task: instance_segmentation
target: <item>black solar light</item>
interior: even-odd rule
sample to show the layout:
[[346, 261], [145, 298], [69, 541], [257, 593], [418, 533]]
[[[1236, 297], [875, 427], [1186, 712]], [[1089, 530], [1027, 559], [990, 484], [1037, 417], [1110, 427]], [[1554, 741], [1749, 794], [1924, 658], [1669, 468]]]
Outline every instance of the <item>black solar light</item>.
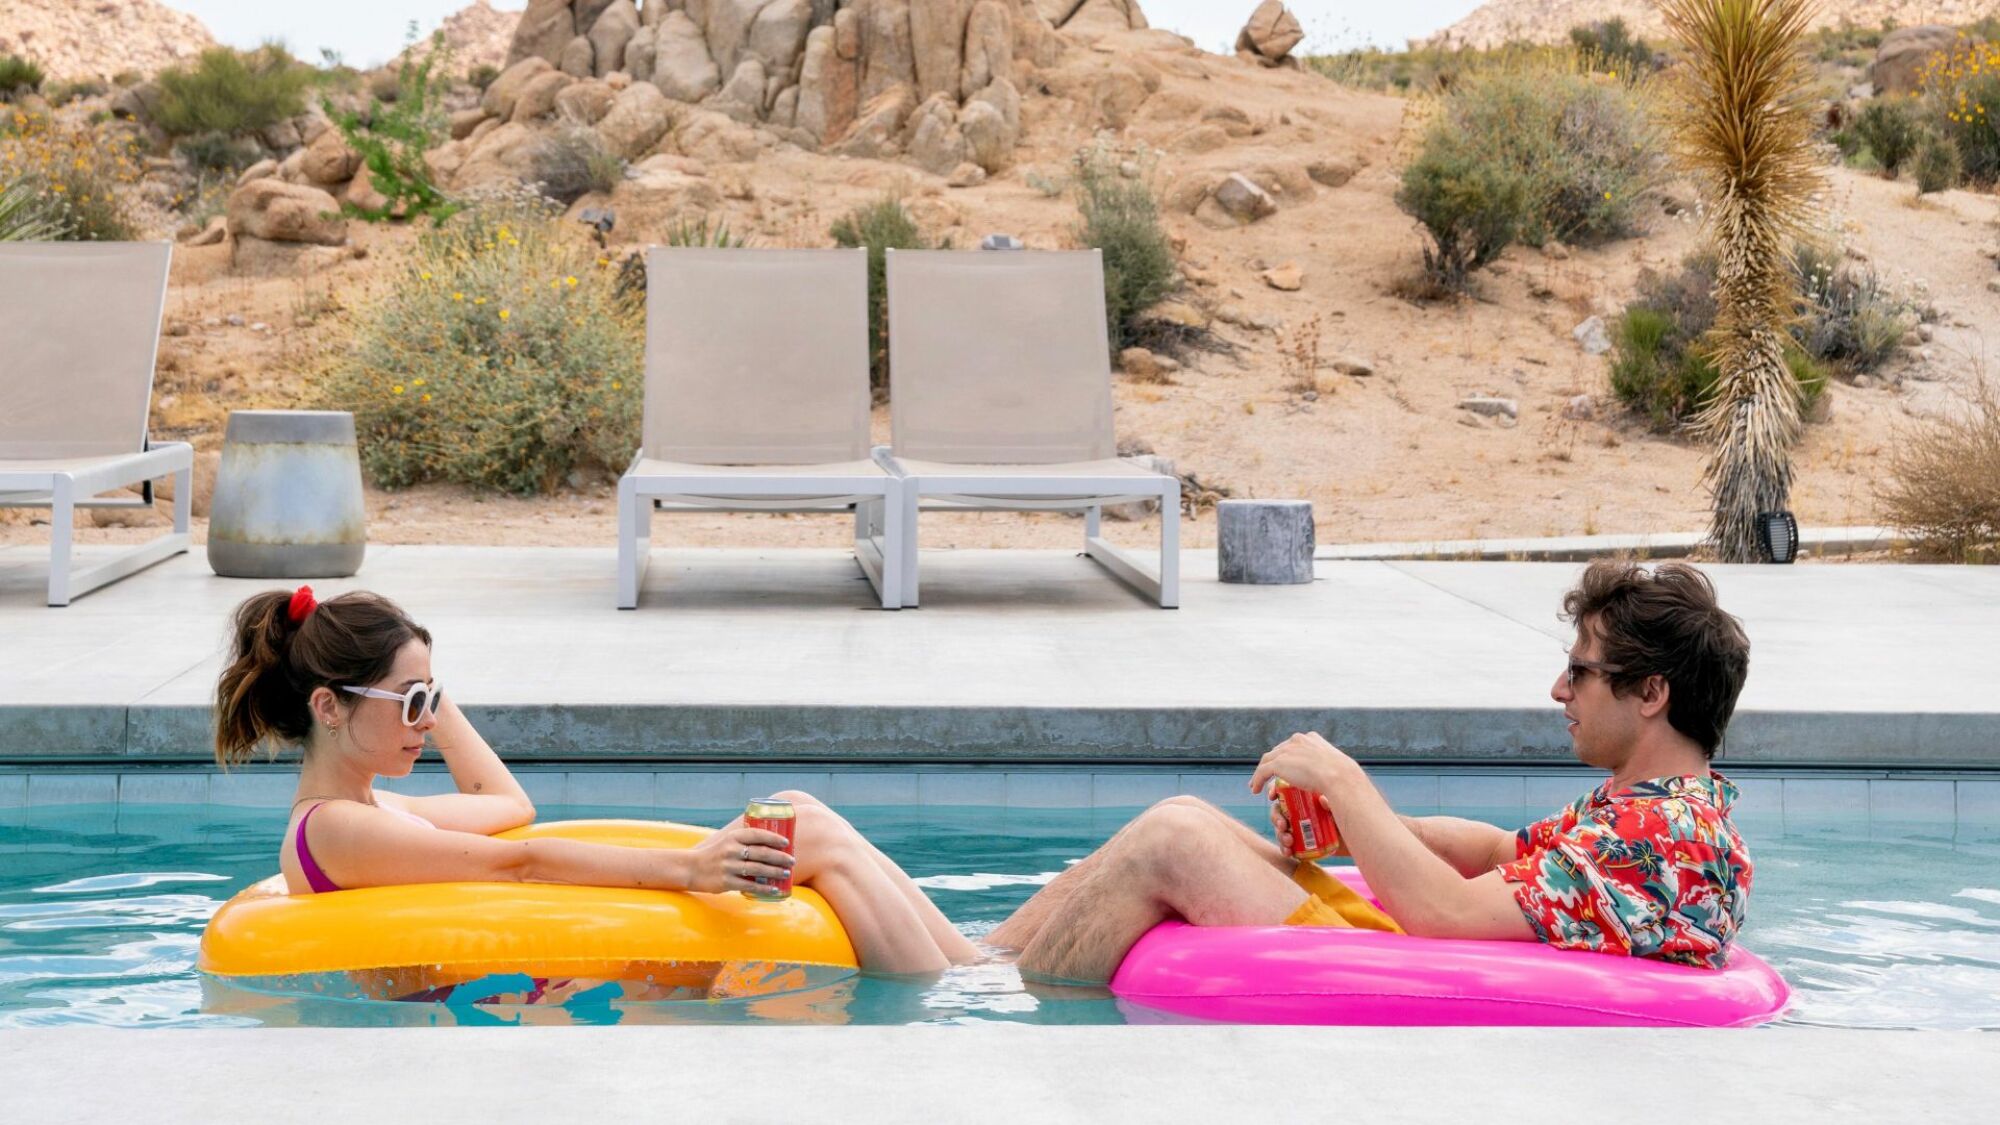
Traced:
[[1759, 513], [1757, 520], [1759, 536], [1768, 562], [1778, 564], [1789, 564], [1795, 561], [1799, 539], [1798, 525], [1794, 516], [1790, 511]]
[[600, 236], [609, 234], [615, 225], [615, 211], [610, 208], [586, 208], [579, 215], [577, 221], [594, 228]]
[[1002, 233], [987, 234], [982, 240], [980, 246], [981, 250], [1020, 250], [1024, 248], [1023, 242], [1014, 236]]

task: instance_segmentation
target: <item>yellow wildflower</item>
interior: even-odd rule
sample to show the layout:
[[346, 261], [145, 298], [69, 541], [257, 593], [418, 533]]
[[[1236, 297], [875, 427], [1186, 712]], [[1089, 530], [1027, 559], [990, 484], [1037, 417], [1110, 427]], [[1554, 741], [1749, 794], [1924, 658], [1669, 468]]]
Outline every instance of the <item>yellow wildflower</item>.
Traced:
[[499, 311], [499, 318], [503, 321], [510, 319], [510, 311], [504, 308]]
[[611, 385], [614, 390], [622, 389], [622, 382], [614, 379]]
[[428, 403], [433, 399], [430, 393], [426, 393], [421, 396], [421, 401]]
[[392, 393], [399, 396], [405, 394], [405, 387], [401, 384], [397, 384], [392, 386]]
[[574, 275], [565, 277], [564, 283], [571, 288], [577, 287], [579, 283], [578, 279]]
[[452, 295], [452, 300], [456, 302], [463, 300], [463, 293], [456, 291]]
[[426, 380], [422, 378], [417, 378], [412, 381], [412, 386], [420, 387], [426, 385]]

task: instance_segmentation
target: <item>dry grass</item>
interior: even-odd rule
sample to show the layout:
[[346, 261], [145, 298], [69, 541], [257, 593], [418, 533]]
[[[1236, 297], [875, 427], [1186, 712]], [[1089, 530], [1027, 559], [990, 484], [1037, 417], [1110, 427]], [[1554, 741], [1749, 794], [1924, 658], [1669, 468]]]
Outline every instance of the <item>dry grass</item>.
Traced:
[[1953, 562], [2000, 562], [2000, 393], [1982, 382], [1967, 411], [1902, 435], [1890, 455], [1889, 474], [1877, 491], [1883, 520], [1906, 533], [1925, 556]]
[[1315, 314], [1295, 327], [1281, 332], [1279, 339], [1279, 359], [1284, 388], [1295, 394], [1320, 393], [1322, 389], [1318, 375], [1321, 364], [1320, 348], [1322, 333], [1321, 317]]

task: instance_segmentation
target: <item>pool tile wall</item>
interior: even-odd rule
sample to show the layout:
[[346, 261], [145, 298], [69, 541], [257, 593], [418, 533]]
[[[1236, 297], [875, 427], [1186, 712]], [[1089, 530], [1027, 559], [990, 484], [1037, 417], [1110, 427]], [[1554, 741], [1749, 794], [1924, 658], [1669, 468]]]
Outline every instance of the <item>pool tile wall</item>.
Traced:
[[[515, 775], [539, 805], [717, 814], [739, 810], [747, 797], [800, 788], [839, 806], [999, 806], [1026, 809], [1106, 809], [1119, 818], [1171, 795], [1189, 794], [1237, 811], [1255, 813], [1260, 801], [1246, 789], [1244, 768], [1194, 770], [1061, 768], [1021, 769], [940, 766], [899, 769], [561, 769], [520, 768]], [[1741, 792], [1734, 816], [1745, 832], [1791, 836], [1838, 834], [1858, 839], [1930, 841], [2000, 846], [2000, 778], [1989, 774], [1896, 776], [1739, 770], [1732, 775]], [[105, 770], [100, 768], [44, 769], [0, 770], [0, 809], [83, 804], [185, 805], [283, 808], [295, 793], [296, 773], [288, 768], [249, 768], [226, 773], [196, 769]], [[1391, 804], [1406, 815], [1456, 815], [1516, 825], [1561, 807], [1596, 785], [1601, 776], [1585, 769], [1428, 771], [1383, 766], [1370, 774]], [[454, 786], [447, 771], [426, 769], [388, 787], [412, 795], [450, 792]]]

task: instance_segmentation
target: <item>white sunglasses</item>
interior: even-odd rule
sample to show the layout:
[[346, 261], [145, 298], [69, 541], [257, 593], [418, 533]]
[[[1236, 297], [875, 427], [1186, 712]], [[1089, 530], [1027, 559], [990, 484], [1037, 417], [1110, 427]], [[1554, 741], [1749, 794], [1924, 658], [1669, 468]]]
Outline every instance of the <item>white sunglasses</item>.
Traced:
[[406, 692], [396, 693], [370, 687], [342, 686], [345, 692], [371, 698], [397, 701], [401, 703], [401, 720], [404, 726], [413, 727], [427, 718], [434, 718], [442, 696], [442, 690], [435, 685], [420, 682], [412, 685]]

